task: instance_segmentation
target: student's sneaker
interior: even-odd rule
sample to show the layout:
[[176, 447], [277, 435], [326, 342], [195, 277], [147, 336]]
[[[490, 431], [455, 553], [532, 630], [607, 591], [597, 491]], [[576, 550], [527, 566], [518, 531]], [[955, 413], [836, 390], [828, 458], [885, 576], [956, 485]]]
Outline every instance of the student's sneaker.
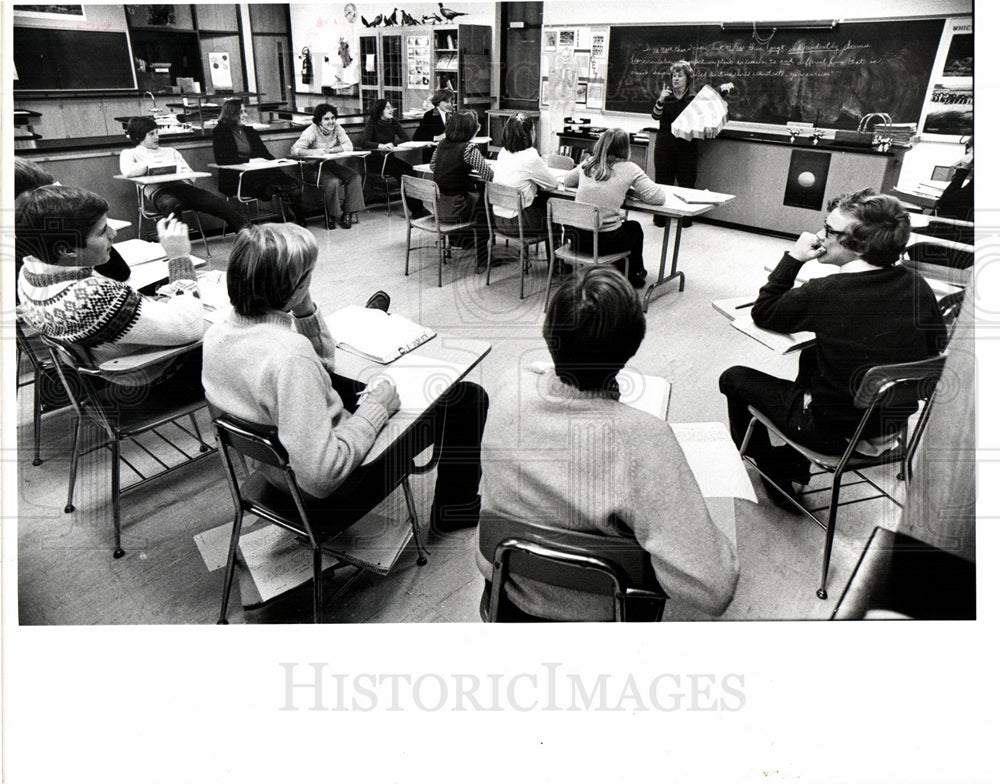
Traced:
[[390, 297], [386, 292], [379, 290], [374, 293], [368, 300], [365, 305], [366, 308], [377, 309], [388, 312], [390, 301]]

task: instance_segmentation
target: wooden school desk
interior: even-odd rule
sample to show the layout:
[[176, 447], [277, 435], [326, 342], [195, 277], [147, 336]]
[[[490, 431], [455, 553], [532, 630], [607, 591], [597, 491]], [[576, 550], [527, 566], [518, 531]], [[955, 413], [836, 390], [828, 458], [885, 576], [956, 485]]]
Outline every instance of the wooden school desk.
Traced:
[[232, 164], [209, 164], [209, 167], [219, 170], [226, 170], [238, 172], [238, 178], [236, 198], [241, 201], [245, 200], [241, 192], [243, 177], [246, 173], [265, 170], [290, 167], [299, 167], [301, 176], [301, 161], [285, 158], [273, 159], [275, 160], [251, 161], [246, 163]]
[[317, 156], [299, 159], [300, 165], [304, 166], [311, 164], [317, 164], [317, 168], [315, 186], [319, 189], [322, 185], [322, 170], [324, 165], [328, 162], [354, 158], [357, 159], [362, 159], [369, 156], [372, 151], [368, 150], [352, 150], [332, 153], [322, 156]]

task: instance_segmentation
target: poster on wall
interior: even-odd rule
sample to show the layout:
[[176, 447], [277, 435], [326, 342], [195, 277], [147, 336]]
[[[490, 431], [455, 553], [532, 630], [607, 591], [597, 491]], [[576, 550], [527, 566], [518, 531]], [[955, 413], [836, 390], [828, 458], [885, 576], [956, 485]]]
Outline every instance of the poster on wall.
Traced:
[[300, 53], [305, 46], [311, 51], [312, 77], [309, 81], [304, 80], [300, 68], [296, 69], [296, 92], [322, 93], [324, 87], [338, 90], [352, 87], [360, 82], [361, 69], [374, 70], [374, 64], [362, 63], [359, 46], [358, 29], [360, 25], [356, 7], [352, 2], [345, 5], [336, 4], [331, 6], [291, 4], [289, 10], [292, 32], [293, 49]]
[[941, 84], [935, 84], [922, 131], [927, 134], [957, 135], [961, 136], [973, 134], [973, 91], [971, 85], [967, 87], [952, 87]]
[[556, 31], [552, 30], [546, 30], [543, 35], [543, 51], [555, 51], [557, 47], [558, 35]]
[[228, 52], [210, 52], [208, 55], [210, 67], [212, 85], [217, 90], [233, 90], [232, 74], [230, 64], [230, 58]]
[[973, 34], [957, 34], [952, 37], [942, 75], [946, 77], [966, 77], [971, 78], [973, 74]]

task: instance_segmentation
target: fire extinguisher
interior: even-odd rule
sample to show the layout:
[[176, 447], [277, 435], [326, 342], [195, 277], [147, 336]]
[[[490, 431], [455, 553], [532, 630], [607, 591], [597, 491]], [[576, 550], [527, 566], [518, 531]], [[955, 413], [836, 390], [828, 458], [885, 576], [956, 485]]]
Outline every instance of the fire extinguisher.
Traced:
[[311, 54], [309, 47], [305, 46], [302, 50], [300, 57], [302, 59], [301, 72], [301, 79], [302, 83], [308, 85], [312, 83], [313, 79], [313, 66]]

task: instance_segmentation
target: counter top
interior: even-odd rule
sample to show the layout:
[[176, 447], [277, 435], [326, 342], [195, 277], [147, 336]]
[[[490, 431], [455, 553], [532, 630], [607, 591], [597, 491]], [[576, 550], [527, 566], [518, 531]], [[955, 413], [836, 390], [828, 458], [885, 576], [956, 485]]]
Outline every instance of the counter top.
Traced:
[[[97, 136], [62, 139], [37, 139], [31, 146], [15, 150], [17, 154], [26, 156], [73, 152], [93, 152], [103, 150], [120, 150], [131, 145], [123, 133], [109, 136]], [[198, 130], [190, 133], [165, 134], [161, 136], [161, 144], [168, 147], [187, 142], [202, 142], [211, 143], [212, 130], [202, 131]], [[294, 123], [286, 120], [269, 123], [267, 128], [263, 129], [258, 128], [258, 133], [263, 137], [282, 134], [298, 134], [307, 126], [300, 123]], [[339, 121], [347, 130], [360, 132], [368, 117], [361, 115], [342, 116]], [[401, 119], [403, 126], [416, 125], [416, 120]]]

